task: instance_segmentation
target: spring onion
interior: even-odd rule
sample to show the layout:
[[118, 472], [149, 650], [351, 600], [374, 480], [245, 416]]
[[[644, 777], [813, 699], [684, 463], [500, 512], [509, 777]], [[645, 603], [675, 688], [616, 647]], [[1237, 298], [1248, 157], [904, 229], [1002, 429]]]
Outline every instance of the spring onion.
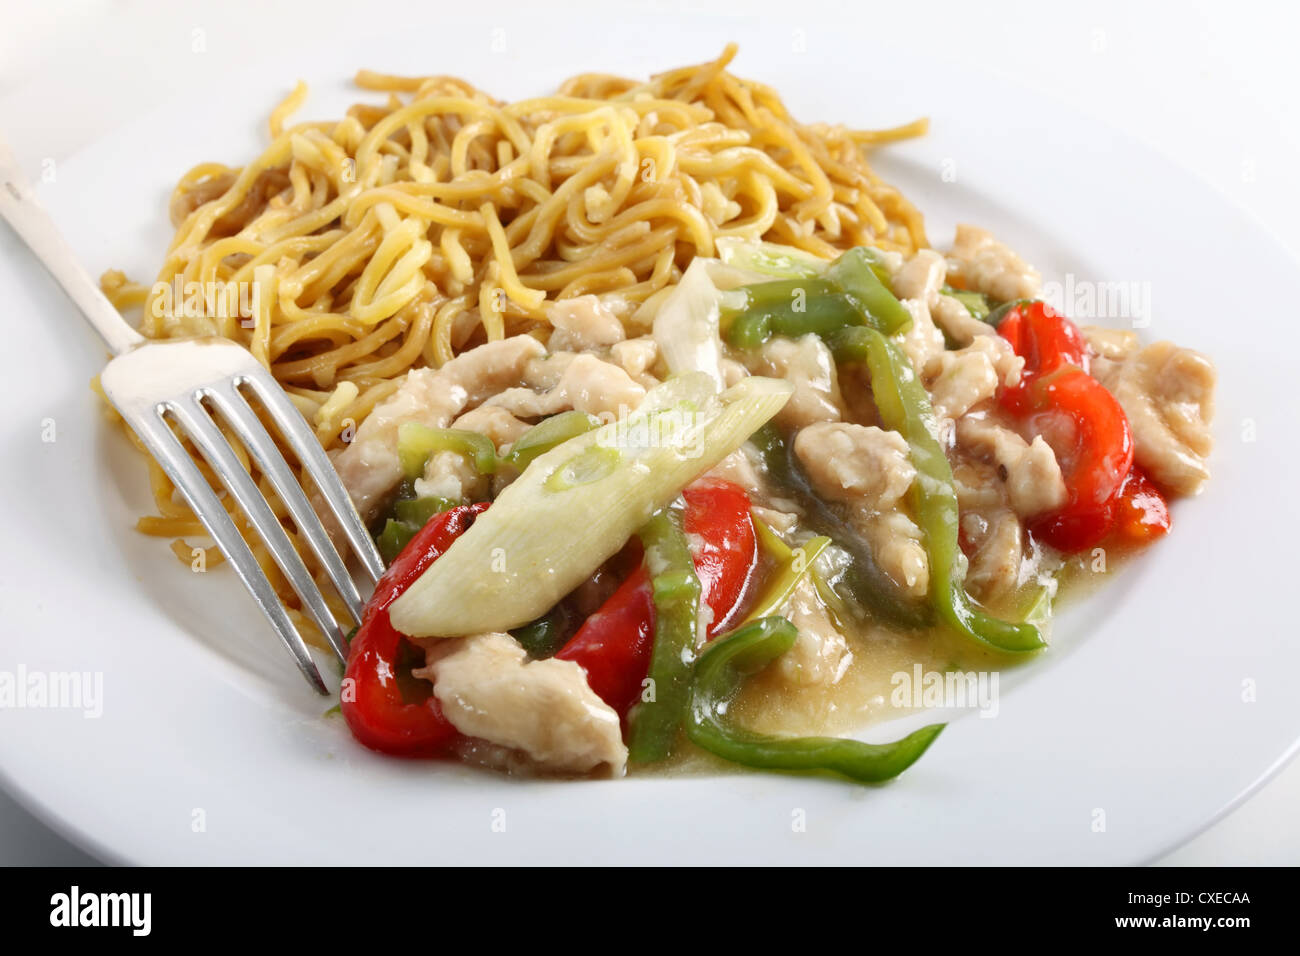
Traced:
[[747, 377], [718, 396], [708, 374], [699, 372], [673, 378], [650, 391], [636, 412], [570, 440], [537, 457], [435, 564], [389, 607], [393, 625], [412, 636], [454, 636], [511, 629], [535, 620], [588, 577], [658, 511], [677, 497], [685, 486], [734, 450], [784, 406], [793, 390], [787, 382], [756, 376]]
[[816, 536], [794, 550], [789, 548], [764, 525], [756, 519], [755, 528], [765, 545], [774, 540], [785, 551], [780, 557], [781, 564], [772, 582], [753, 610], [746, 618], [747, 622], [777, 614], [789, 600], [795, 589], [822, 553], [831, 543], [830, 537]]
[[532, 460], [561, 443], [598, 427], [601, 422], [595, 416], [576, 410], [572, 410], [551, 416], [525, 432], [512, 446], [504, 461], [519, 470], [523, 470]]

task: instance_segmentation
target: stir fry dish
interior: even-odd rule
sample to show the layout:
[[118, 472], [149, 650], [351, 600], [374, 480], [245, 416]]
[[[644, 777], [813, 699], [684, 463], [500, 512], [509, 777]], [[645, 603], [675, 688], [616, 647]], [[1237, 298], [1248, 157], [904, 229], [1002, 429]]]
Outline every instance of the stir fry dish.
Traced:
[[[642, 768], [735, 767], [828, 774], [867, 784], [892, 779], [920, 758], [943, 730], [936, 722], [877, 744], [855, 739], [864, 726], [908, 714], [891, 695], [898, 674], [1004, 670], [1050, 652], [1052, 614], [1061, 596], [1170, 533], [1172, 499], [1196, 495], [1208, 480], [1215, 371], [1207, 357], [1167, 342], [1142, 343], [1135, 330], [1079, 325], [1046, 302], [1038, 271], [986, 230], [963, 224], [943, 251], [931, 247], [918, 212], [866, 164], [870, 149], [925, 131], [923, 122], [876, 133], [794, 121], [771, 88], [732, 76], [721, 59], [638, 82], [593, 74], [573, 78], [553, 97], [503, 104], [459, 80], [360, 74], [359, 83], [388, 97], [335, 122], [283, 125], [305, 88], [273, 115], [268, 153], [242, 169], [206, 164], [182, 179], [172, 206], [178, 236], [152, 290], [110, 273], [104, 285], [122, 306], [142, 305], [151, 338], [216, 333], [246, 344], [276, 375], [315, 426], [388, 566], [355, 632], [339, 693], [340, 714], [357, 743], [389, 756], [462, 760], [508, 772], [619, 777]], [[259, 303], [249, 319], [159, 304], [178, 277], [198, 283], [255, 283]], [[142, 520], [142, 530], [172, 538], [184, 561], [201, 529], [156, 471], [159, 514]]]

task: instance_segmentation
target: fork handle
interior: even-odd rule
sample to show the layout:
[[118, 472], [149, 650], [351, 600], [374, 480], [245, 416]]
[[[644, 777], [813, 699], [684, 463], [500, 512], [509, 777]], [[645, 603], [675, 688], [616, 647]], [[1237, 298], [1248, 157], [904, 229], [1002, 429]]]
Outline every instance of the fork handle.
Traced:
[[114, 355], [119, 355], [144, 342], [144, 337], [131, 327], [102, 293], [93, 279], [81, 265], [72, 249], [60, 233], [51, 217], [37, 201], [11, 150], [0, 139], [0, 216], [8, 222], [77, 306]]

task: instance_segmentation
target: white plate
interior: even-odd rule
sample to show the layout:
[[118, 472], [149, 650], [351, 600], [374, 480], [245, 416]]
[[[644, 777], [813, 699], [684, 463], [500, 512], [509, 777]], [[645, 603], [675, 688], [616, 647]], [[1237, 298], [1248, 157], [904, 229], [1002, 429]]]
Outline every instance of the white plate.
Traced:
[[[12, 349], [3, 382], [7, 412], [0, 421], [0, 520], [7, 531], [0, 580], [8, 627], [0, 670], [103, 673], [103, 716], [88, 720], [78, 710], [16, 709], [0, 713], [0, 770], [22, 801], [102, 856], [138, 862], [582, 862], [1133, 863], [1163, 854], [1239, 802], [1284, 762], [1300, 737], [1300, 701], [1290, 678], [1300, 667], [1294, 624], [1282, 615], [1295, 588], [1290, 549], [1297, 538], [1297, 500], [1285, 481], [1298, 472], [1290, 291], [1300, 287], [1300, 271], [1258, 227], [1181, 169], [1091, 120], [985, 75], [950, 75], [929, 59], [874, 47], [869, 68], [851, 31], [822, 38], [816, 57], [799, 51], [785, 28], [698, 25], [689, 35], [663, 18], [648, 18], [624, 37], [553, 24], [515, 30], [507, 53], [485, 57], [481, 44], [428, 44], [425, 30], [393, 31], [379, 43], [355, 35], [338, 51], [294, 51], [205, 96], [161, 110], [63, 164], [41, 194], [87, 264], [152, 277], [169, 236], [164, 199], [178, 174], [204, 158], [239, 163], [262, 145], [265, 113], [298, 76], [314, 84], [307, 116], [331, 117], [356, 96], [345, 81], [357, 66], [459, 74], [505, 97], [542, 93], [571, 72], [605, 69], [635, 75], [711, 57], [731, 37], [743, 43], [737, 71], [777, 85], [798, 117], [872, 126], [932, 115], [932, 135], [881, 154], [876, 165], [922, 206], [934, 242], [946, 242], [958, 218], [991, 227], [1053, 278], [1149, 282], [1155, 319], [1144, 338], [1168, 337], [1211, 354], [1221, 371], [1214, 481], [1201, 499], [1177, 505], [1175, 534], [1058, 622], [1055, 647], [1006, 681], [997, 719], [958, 718], [914, 769], [887, 787], [755, 774], [563, 784], [506, 779], [451, 765], [392, 761], [362, 750], [303, 683], [229, 574], [194, 575], [129, 526], [148, 505], [142, 462], [103, 421], [86, 384], [103, 359], [95, 339], [6, 230], [0, 230], [0, 287]], [[56, 441], [41, 440], [52, 419]]]

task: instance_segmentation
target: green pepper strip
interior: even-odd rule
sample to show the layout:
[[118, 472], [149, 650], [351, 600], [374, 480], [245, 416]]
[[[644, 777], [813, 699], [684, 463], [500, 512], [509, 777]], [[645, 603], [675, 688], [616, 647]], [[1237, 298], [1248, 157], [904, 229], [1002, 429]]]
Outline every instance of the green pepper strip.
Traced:
[[528, 653], [529, 657], [535, 660], [547, 659], [555, 655], [568, 637], [566, 630], [563, 625], [565, 615], [558, 607], [537, 620], [509, 632]]
[[416, 422], [406, 422], [398, 427], [398, 449], [400, 462], [407, 477], [412, 479], [420, 477], [430, 456], [435, 452], [450, 451], [469, 457], [480, 474], [490, 474], [495, 472], [497, 465], [496, 449], [490, 438], [477, 432], [460, 429], [433, 428]]
[[992, 309], [982, 320], [996, 328], [1011, 310], [1023, 305], [1030, 305], [1034, 300], [1028, 299], [1017, 299], [1005, 302]]
[[888, 269], [877, 251], [860, 246], [843, 254], [828, 267], [825, 279], [800, 278], [752, 284], [735, 291], [743, 294], [744, 307], [723, 317], [729, 343], [740, 349], [752, 349], [764, 343], [773, 335], [796, 338], [810, 333], [825, 337], [844, 327], [866, 324], [890, 334], [909, 328], [912, 316], [887, 287]]
[[629, 760], [639, 763], [659, 761], [670, 754], [690, 705], [692, 671], [699, 617], [701, 590], [687, 539], [682, 527], [680, 508], [668, 507], [656, 514], [639, 533], [645, 550], [645, 563], [650, 572], [655, 613], [654, 643], [648, 673], [654, 689], [654, 702], [640, 702], [630, 715], [629, 738]]
[[776, 305], [754, 307], [735, 320], [728, 329], [728, 340], [735, 348], [748, 349], [760, 345], [774, 334], [796, 339], [809, 333], [824, 336], [848, 325], [861, 322], [861, 310], [848, 296], [836, 292], [812, 296], [797, 305], [792, 301]]
[[749, 311], [755, 309], [778, 309], [791, 304], [799, 297], [809, 301], [815, 298], [838, 293], [842, 291], [838, 285], [825, 279], [817, 278], [794, 278], [757, 283], [742, 287], [740, 291], [744, 293], [745, 305], [743, 311]]
[[908, 629], [924, 628], [932, 622], [932, 612], [925, 603], [908, 599], [893, 580], [880, 568], [865, 541], [831, 506], [813, 491], [798, 465], [793, 452], [770, 423], [757, 431], [750, 439], [762, 456], [769, 476], [786, 496], [795, 498], [804, 508], [808, 527], [819, 534], [830, 537], [851, 559], [840, 580], [849, 600], [861, 610], [895, 625]]
[[857, 247], [847, 251], [831, 264], [827, 271], [827, 278], [838, 285], [861, 307], [869, 324], [887, 334], [893, 334], [909, 327], [912, 321], [911, 315], [889, 289], [876, 270], [883, 270], [883, 264], [874, 251], [864, 247]]
[[[399, 497], [390, 504], [390, 514], [376, 538], [376, 545], [385, 563], [391, 563], [416, 533], [435, 515], [456, 506], [458, 502], [438, 497], [413, 498], [409, 497]], [[404, 483], [404, 491], [408, 483]]]
[[419, 528], [406, 522], [390, 518], [385, 523], [383, 528], [375, 538], [376, 546], [380, 553], [385, 565], [391, 564], [409, 542]]
[[598, 427], [601, 421], [596, 417], [580, 411], [574, 410], [551, 416], [525, 432], [513, 445], [509, 453], [505, 456], [504, 461], [522, 472], [536, 458], [560, 444]]
[[982, 321], [988, 321], [991, 308], [988, 297], [982, 293], [956, 289], [945, 284], [941, 289], [941, 293], [957, 300], [962, 303], [973, 317]]
[[911, 461], [918, 473], [910, 491], [917, 520], [924, 534], [930, 573], [929, 600], [941, 619], [961, 633], [987, 646], [1014, 653], [1033, 651], [1046, 645], [1038, 629], [1033, 624], [1005, 622], [986, 613], [966, 594], [958, 561], [958, 507], [951, 467], [935, 433], [935, 419], [928, 395], [904, 352], [876, 330], [859, 327], [838, 332], [831, 346], [838, 362], [864, 361], [869, 371], [874, 399], [884, 425], [902, 434], [909, 444]]
[[422, 527], [431, 517], [457, 506], [460, 502], [445, 498], [432, 497], [405, 498], [394, 501], [392, 507], [393, 517], [400, 521], [415, 525], [417, 529]]
[[916, 762], [946, 725], [929, 725], [889, 744], [870, 744], [850, 739], [823, 737], [777, 737], [755, 733], [733, 725], [723, 719], [740, 689], [744, 675], [760, 670], [791, 648], [797, 637], [797, 629], [782, 617], [767, 617], [745, 624], [711, 643], [697, 660], [687, 734], [696, 745], [726, 760], [749, 767], [774, 770], [833, 772], [859, 782], [876, 783], [891, 779]]

